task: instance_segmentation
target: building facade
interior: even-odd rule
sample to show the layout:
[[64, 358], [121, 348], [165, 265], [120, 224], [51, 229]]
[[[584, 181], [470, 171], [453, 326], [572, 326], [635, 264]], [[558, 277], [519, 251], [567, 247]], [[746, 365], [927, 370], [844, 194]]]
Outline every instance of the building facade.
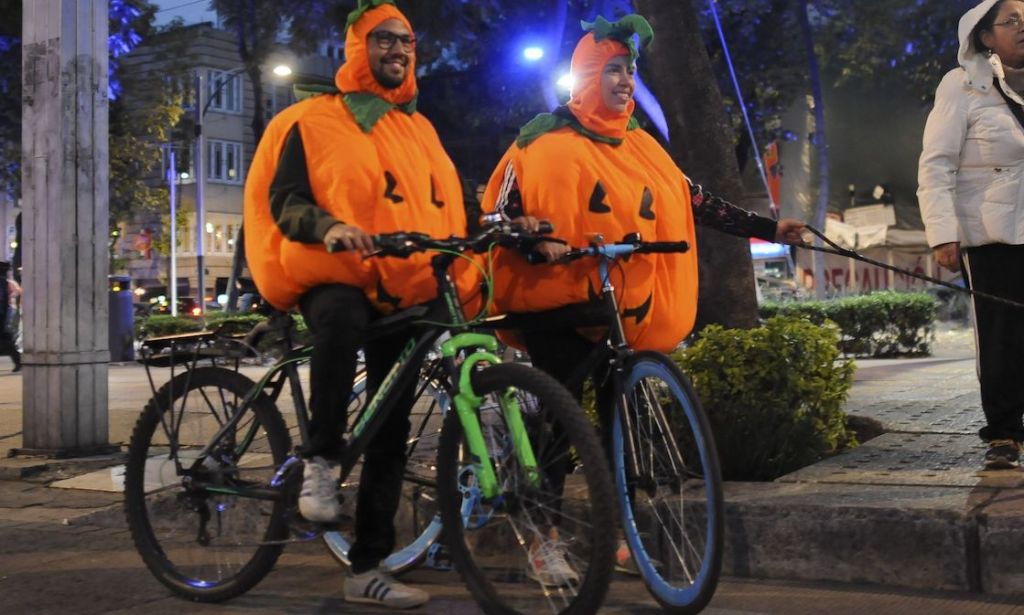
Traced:
[[[153, 169], [148, 181], [155, 185], [168, 186], [169, 148], [173, 148], [176, 157], [175, 188], [178, 225], [174, 256], [177, 266], [179, 297], [198, 297], [197, 238], [203, 233], [204, 297], [215, 302], [225, 290], [242, 221], [244, 183], [257, 143], [252, 126], [255, 109], [252, 83], [243, 69], [234, 33], [207, 22], [182, 28], [173, 38], [165, 35], [143, 44], [122, 60], [126, 71], [164, 71], [180, 82], [180, 89], [186, 93], [182, 126], [172, 143], [152, 143], [164, 151], [162, 168]], [[169, 244], [170, 201], [167, 210], [158, 216], [138, 217], [123, 226], [113, 251], [136, 287], [168, 294], [171, 251]], [[342, 45], [335, 43], [323, 43], [316, 54], [298, 58], [283, 45], [269, 55], [262, 72], [264, 123], [295, 101], [292, 80], [275, 75], [274, 67], [288, 65], [295, 75], [313, 75], [330, 80], [342, 60]], [[197, 116], [194, 96], [196, 76], [202, 77], [206, 107], [201, 119], [204, 137], [204, 219], [201, 227], [196, 216], [196, 189], [194, 124]]]

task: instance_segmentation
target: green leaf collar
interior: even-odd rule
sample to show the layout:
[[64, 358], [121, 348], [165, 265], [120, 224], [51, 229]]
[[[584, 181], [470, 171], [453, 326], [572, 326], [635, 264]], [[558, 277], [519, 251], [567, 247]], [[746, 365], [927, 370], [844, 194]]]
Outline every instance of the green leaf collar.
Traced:
[[[515, 144], [522, 149], [544, 134], [568, 126], [580, 134], [594, 141], [615, 146], [620, 145], [624, 139], [606, 136], [592, 131], [583, 126], [565, 106], [557, 108], [553, 113], [543, 113], [536, 116], [529, 122], [521, 128]], [[631, 116], [626, 127], [627, 131], [634, 130], [640, 126], [635, 117]]]
[[341, 94], [345, 104], [352, 112], [356, 122], [364, 133], [371, 132], [376, 123], [388, 112], [396, 108], [409, 115], [416, 112], [418, 97], [414, 97], [407, 103], [400, 105], [396, 105], [384, 100], [373, 94], [364, 92], [353, 92], [342, 94], [338, 88], [332, 85], [320, 84], [304, 84], [293, 86], [297, 102], [310, 97], [325, 94]]

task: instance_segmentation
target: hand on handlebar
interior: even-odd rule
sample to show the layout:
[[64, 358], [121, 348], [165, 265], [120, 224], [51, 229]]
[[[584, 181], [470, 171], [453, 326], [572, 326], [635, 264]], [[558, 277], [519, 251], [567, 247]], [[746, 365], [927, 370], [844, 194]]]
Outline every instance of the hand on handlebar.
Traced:
[[566, 254], [571, 251], [571, 247], [564, 243], [549, 241], [545, 241], [540, 243], [533, 248], [533, 252], [542, 255], [547, 263], [553, 263], [558, 261]]
[[[571, 249], [564, 241], [558, 241], [543, 241], [529, 245], [529, 251], [542, 257], [544, 261], [549, 263], [556, 262]], [[541, 235], [553, 233], [554, 228], [550, 221], [538, 219], [532, 216], [520, 216], [510, 221], [513, 226], [518, 226], [532, 233]], [[537, 258], [529, 257], [529, 262], [537, 262]]]
[[374, 250], [374, 244], [371, 236], [367, 234], [357, 227], [338, 222], [330, 227], [322, 240], [327, 247], [328, 252], [336, 252], [344, 250], [351, 251], [356, 251], [365, 256]]

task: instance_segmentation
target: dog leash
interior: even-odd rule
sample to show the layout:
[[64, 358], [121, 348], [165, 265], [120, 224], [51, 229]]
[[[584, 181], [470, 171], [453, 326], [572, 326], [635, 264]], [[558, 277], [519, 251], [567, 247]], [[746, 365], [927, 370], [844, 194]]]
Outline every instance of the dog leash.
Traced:
[[829, 248], [822, 247], [809, 244], [793, 244], [797, 247], [807, 250], [833, 254], [867, 263], [877, 267], [896, 272], [962, 293], [1018, 308], [1024, 308], [1024, 304], [1002, 297], [960, 286], [929, 276], [914, 272], [866, 257], [851, 249], [843, 248], [828, 238], [819, 230], [807, 224], [805, 229], [822, 240]]

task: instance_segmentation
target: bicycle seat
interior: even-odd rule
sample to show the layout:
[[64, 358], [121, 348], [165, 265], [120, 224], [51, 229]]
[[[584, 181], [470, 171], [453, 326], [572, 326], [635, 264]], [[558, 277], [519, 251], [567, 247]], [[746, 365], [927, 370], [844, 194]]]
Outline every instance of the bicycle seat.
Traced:
[[496, 329], [537, 331], [572, 329], [582, 327], [608, 326], [608, 316], [603, 305], [598, 302], [580, 302], [553, 309], [535, 312], [521, 312], [509, 313], [484, 319], [478, 326], [483, 328]]
[[427, 315], [430, 310], [429, 306], [425, 305], [417, 305], [384, 317], [373, 322], [366, 331], [366, 339], [369, 340], [384, 336], [407, 327], [415, 320], [420, 319]]

